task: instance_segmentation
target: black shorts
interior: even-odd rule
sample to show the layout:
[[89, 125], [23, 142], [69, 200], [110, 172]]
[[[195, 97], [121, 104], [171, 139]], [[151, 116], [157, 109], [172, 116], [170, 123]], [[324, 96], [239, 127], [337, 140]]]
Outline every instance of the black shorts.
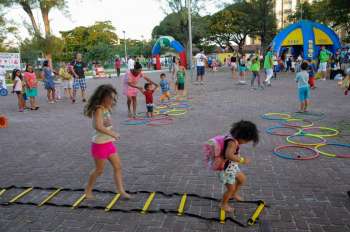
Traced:
[[22, 93], [22, 91], [21, 91], [13, 91], [18, 95]]
[[178, 86], [178, 90], [184, 90], [185, 84], [183, 83], [178, 83], [177, 86]]
[[153, 113], [153, 105], [146, 105], [147, 109], [148, 114], [149, 113]]

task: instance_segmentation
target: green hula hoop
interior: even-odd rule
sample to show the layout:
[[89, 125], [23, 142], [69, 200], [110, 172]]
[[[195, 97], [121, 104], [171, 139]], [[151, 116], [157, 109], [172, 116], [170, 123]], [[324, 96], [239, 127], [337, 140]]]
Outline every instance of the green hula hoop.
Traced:
[[[301, 132], [301, 134], [315, 135], [321, 137], [332, 137], [336, 136], [340, 133], [339, 130], [333, 128], [323, 127], [310, 127], [306, 128], [303, 128]], [[314, 129], [327, 130], [331, 132], [331, 133], [326, 134], [316, 133], [312, 133], [307, 131], [311, 130]]]
[[[306, 134], [295, 134], [290, 136], [289, 135], [286, 139], [288, 143], [289, 141], [289, 143], [298, 145], [303, 146], [316, 146], [321, 144], [325, 144], [326, 142], [326, 140], [325, 139], [321, 137], [316, 135]], [[292, 138], [296, 137], [298, 136], [302, 136], [316, 138], [321, 140], [323, 142], [315, 143], [302, 143], [293, 141]]]
[[[266, 113], [260, 116], [264, 119], [271, 120], [285, 120], [291, 118], [291, 115], [287, 113], [271, 112], [267, 113]], [[278, 117], [273, 117], [276, 116]]]

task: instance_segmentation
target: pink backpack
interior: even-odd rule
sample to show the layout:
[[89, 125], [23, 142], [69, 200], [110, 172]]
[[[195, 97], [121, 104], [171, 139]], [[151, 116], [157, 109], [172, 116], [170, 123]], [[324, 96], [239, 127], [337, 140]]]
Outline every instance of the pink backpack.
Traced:
[[224, 144], [225, 136], [221, 135], [217, 135], [206, 142], [203, 147], [204, 152], [204, 156], [205, 162], [208, 168], [213, 171], [219, 171], [224, 170], [225, 162], [227, 161], [224, 156], [223, 152], [224, 148]]

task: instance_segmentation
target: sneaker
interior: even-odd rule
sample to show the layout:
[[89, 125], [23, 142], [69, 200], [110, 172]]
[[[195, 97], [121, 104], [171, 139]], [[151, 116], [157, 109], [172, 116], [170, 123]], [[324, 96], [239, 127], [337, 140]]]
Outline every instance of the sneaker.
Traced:
[[252, 91], [256, 90], [256, 88], [252, 87], [249, 89]]
[[24, 109], [19, 109], [19, 112], [24, 112]]
[[74, 104], [76, 100], [74, 99], [72, 99], [72, 104]]
[[50, 104], [54, 104], [56, 102], [52, 101], [47, 102]]
[[344, 95], [348, 95], [348, 91], [347, 89], [344, 93]]
[[86, 99], [83, 99], [82, 102], [86, 102]]

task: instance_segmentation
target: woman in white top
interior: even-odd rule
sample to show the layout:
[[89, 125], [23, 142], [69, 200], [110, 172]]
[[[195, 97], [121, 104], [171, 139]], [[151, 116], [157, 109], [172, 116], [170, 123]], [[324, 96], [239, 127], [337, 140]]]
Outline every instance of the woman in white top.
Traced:
[[13, 86], [13, 93], [16, 93], [18, 100], [19, 113], [20, 112], [24, 112], [25, 104], [24, 98], [23, 96], [24, 90], [23, 86], [24, 84], [21, 72], [17, 69], [14, 69], [12, 74]]

